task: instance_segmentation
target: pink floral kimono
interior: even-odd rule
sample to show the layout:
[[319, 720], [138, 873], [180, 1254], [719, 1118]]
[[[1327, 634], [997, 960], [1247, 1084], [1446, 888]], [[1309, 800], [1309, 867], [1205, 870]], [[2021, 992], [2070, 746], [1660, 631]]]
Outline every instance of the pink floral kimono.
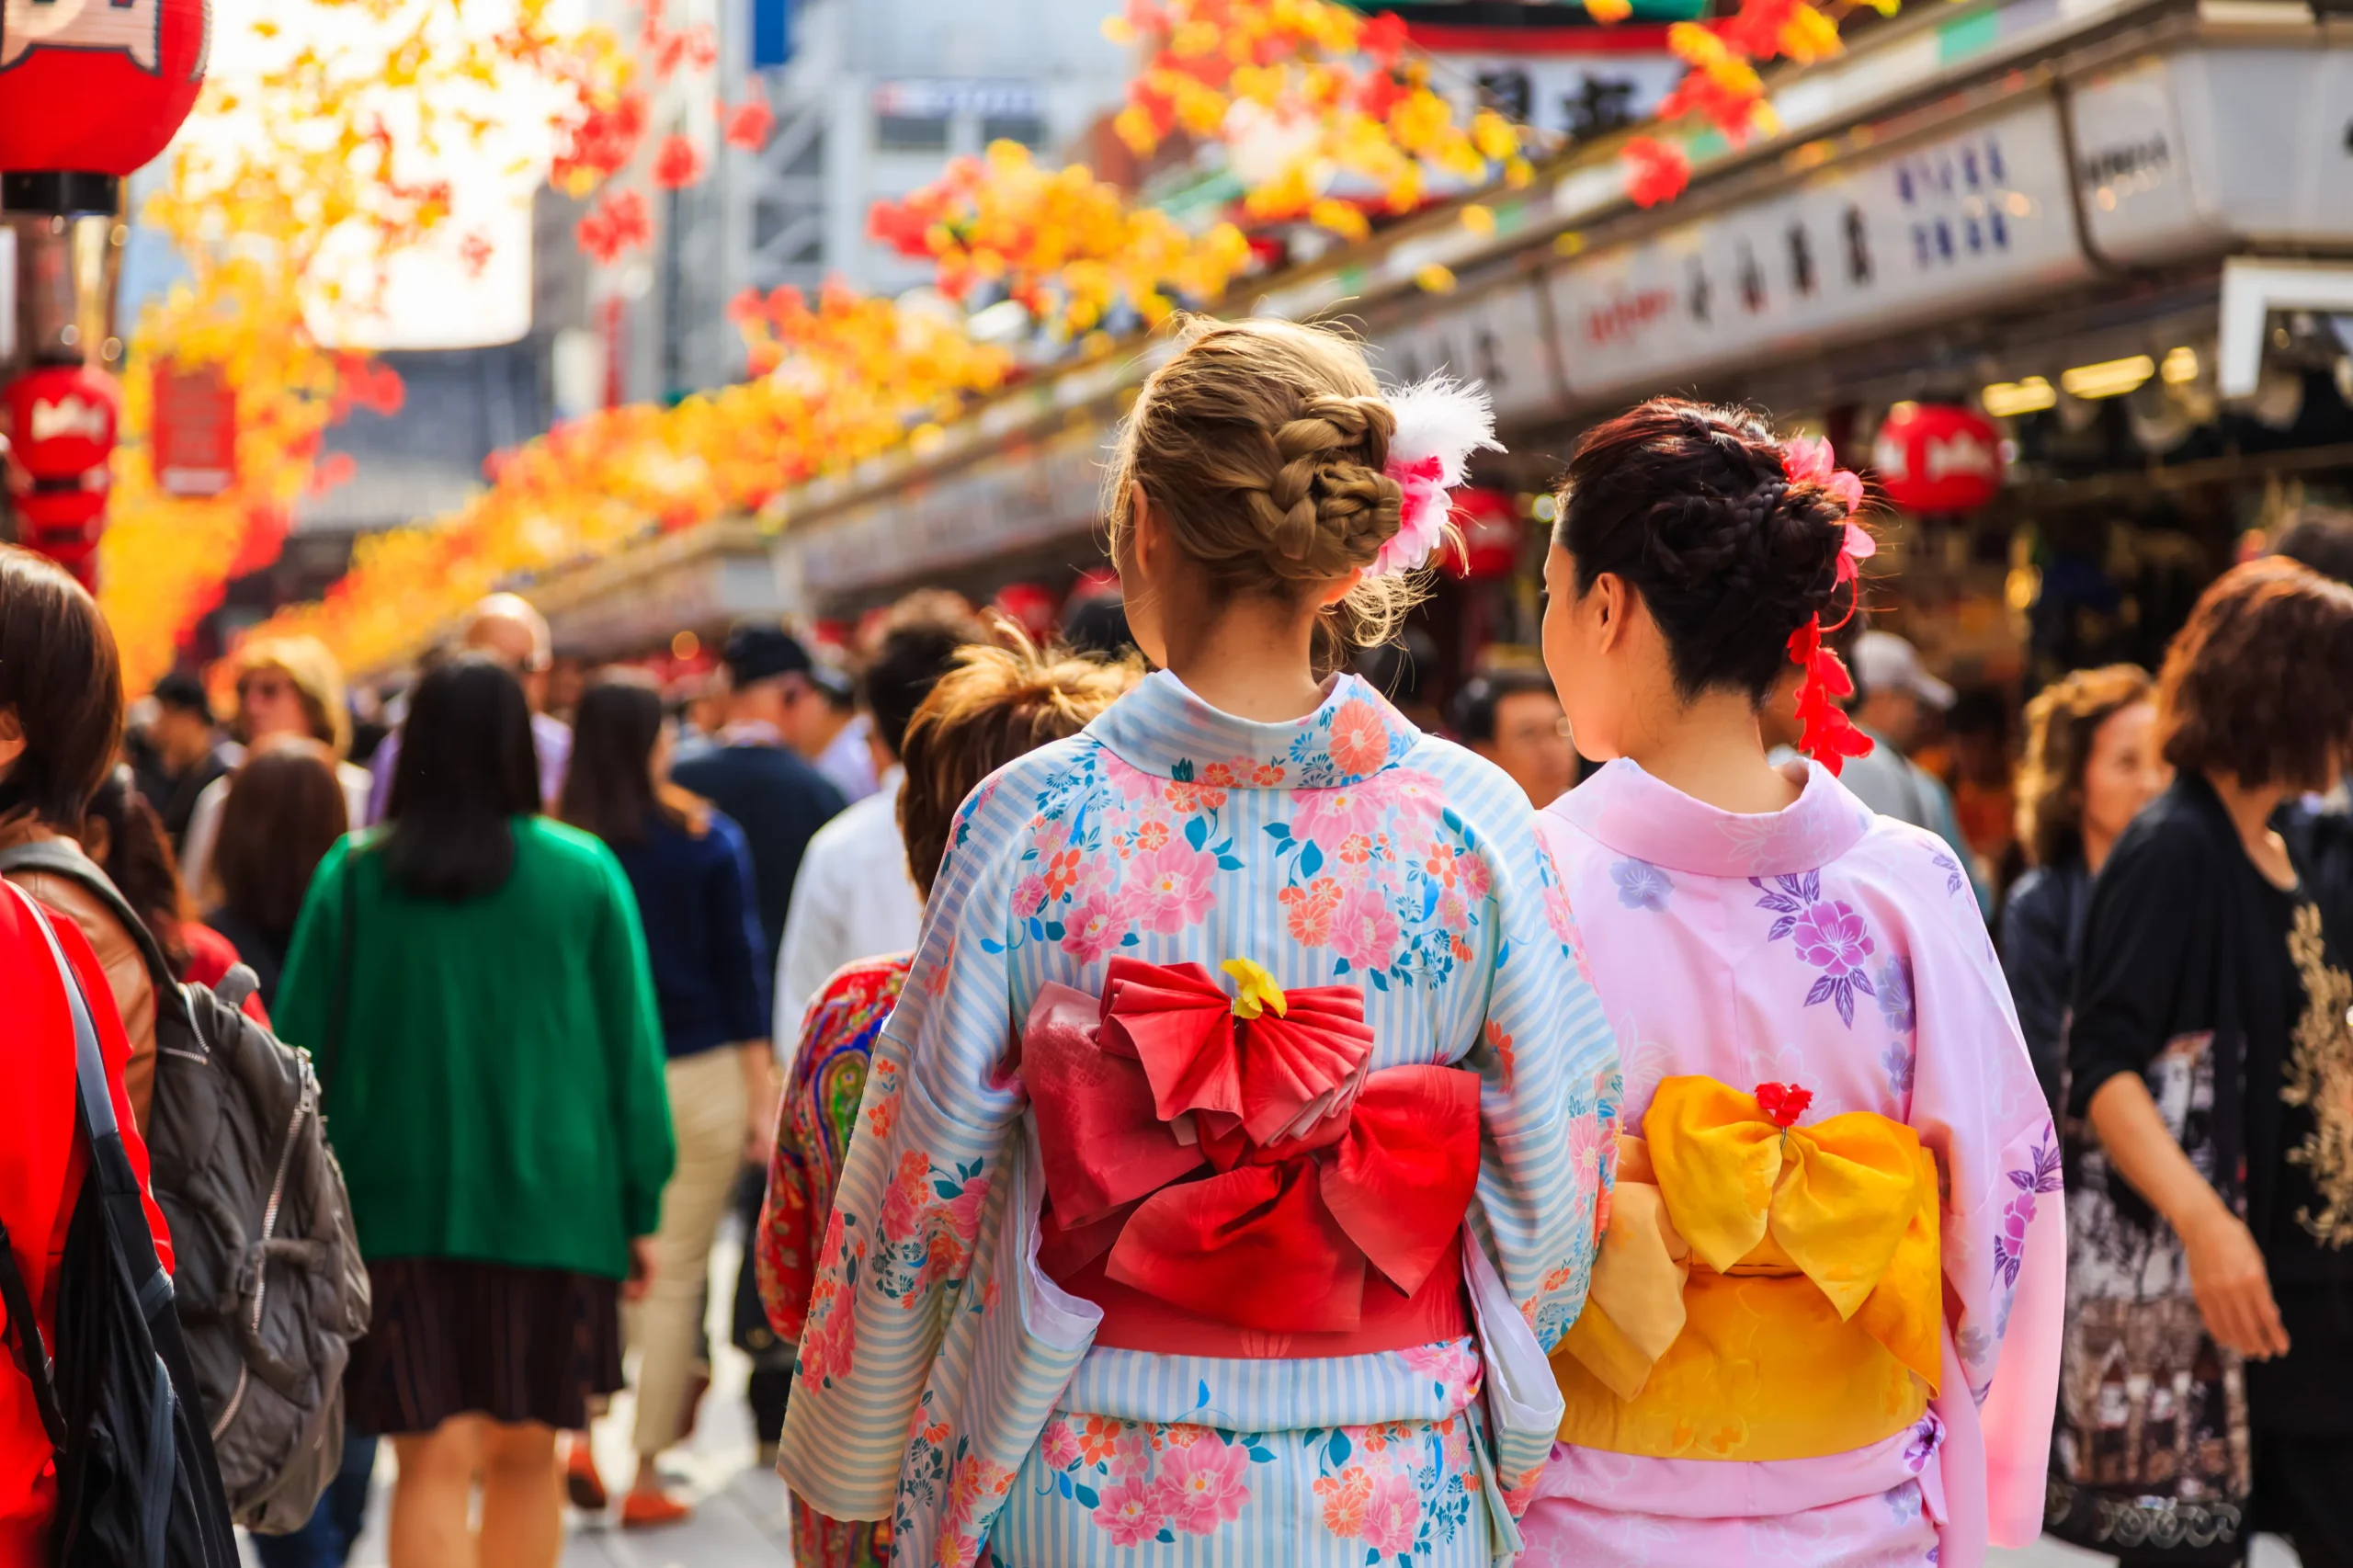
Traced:
[[[1910, 1367], [1894, 1369], [1909, 1426], [1859, 1448], [1742, 1459], [1750, 1432], [1738, 1422], [1667, 1423], [1625, 1449], [1557, 1442], [1525, 1522], [1525, 1564], [1859, 1564], [1981, 1562], [1989, 1544], [2024, 1544], [2039, 1535], [2062, 1325], [2063, 1249], [2057, 1145], [2001, 973], [1963, 870], [1934, 835], [1870, 812], [1825, 769], [1810, 763], [1800, 801], [1777, 814], [1733, 815], [1704, 805], [1620, 759], [1543, 812], [1542, 828], [1579, 917], [1580, 951], [1623, 1052], [1625, 1131], [1642, 1135], [1673, 1092], [1681, 1117], [1697, 1085], [1797, 1137], [1844, 1112], [1877, 1113], [1837, 1124], [1881, 1128], [1918, 1160], [1926, 1303]], [[1711, 1390], [1768, 1381], [1779, 1349], [1770, 1337], [1722, 1356]], [[1620, 1169], [1620, 1211], [1635, 1190]], [[1652, 1125], [1648, 1148], [1676, 1131]]]

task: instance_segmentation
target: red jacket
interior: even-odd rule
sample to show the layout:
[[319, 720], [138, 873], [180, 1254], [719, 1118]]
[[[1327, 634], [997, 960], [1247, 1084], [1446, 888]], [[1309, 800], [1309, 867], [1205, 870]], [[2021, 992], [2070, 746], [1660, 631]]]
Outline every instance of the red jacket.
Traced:
[[[17, 1265], [36, 1304], [44, 1342], [54, 1346], [57, 1269], [87, 1163], [87, 1149], [77, 1130], [73, 1026], [64, 987], [26, 904], [12, 892], [0, 889], [0, 997], [6, 998], [6, 1025], [0, 1031], [0, 1205]], [[38, 1568], [47, 1561], [46, 1528], [55, 1506], [52, 1455], [28, 1382], [12, 1355], [0, 1350], [0, 1568]], [[88, 943], [72, 920], [60, 916], [51, 922], [91, 1005], [116, 1113], [133, 1169], [144, 1188], [148, 1180], [148, 1154], [133, 1123], [121, 1075], [130, 1048], [103, 971]], [[151, 1194], [145, 1202], [150, 1227], [166, 1270], [173, 1264], [166, 1224]]]

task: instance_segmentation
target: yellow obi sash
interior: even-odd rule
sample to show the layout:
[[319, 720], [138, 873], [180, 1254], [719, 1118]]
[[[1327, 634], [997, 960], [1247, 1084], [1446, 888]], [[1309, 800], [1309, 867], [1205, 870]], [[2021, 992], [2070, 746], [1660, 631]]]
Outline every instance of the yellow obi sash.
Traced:
[[1773, 1460], [1837, 1454], [1887, 1438], [1917, 1421], [1939, 1379], [1942, 1311], [1937, 1165], [1913, 1129], [1871, 1112], [1845, 1113], [1805, 1127], [1778, 1125], [1756, 1096], [1703, 1075], [1665, 1079], [1644, 1119], [1645, 1139], [1621, 1136], [1614, 1202], [1584, 1312], [1551, 1358], [1566, 1403], [1560, 1439], [1597, 1449], [1652, 1457]]

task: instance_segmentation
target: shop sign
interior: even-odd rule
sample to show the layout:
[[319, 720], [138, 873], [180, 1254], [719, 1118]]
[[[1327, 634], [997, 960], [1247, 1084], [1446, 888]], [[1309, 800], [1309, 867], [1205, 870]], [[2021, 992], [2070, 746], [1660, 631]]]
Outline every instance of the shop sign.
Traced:
[[1097, 524], [1103, 475], [1102, 430], [1089, 423], [1035, 446], [995, 452], [936, 481], [889, 492], [806, 528], [792, 525], [778, 539], [778, 580], [815, 599], [973, 562], [1011, 551], [1084, 534]]
[[153, 415], [149, 455], [158, 487], [168, 494], [186, 497], [216, 496], [233, 486], [235, 475], [236, 411], [234, 394], [215, 366], [185, 369], [165, 362], [155, 367], [153, 390]]
[[873, 106], [878, 114], [912, 119], [945, 119], [961, 112], [990, 117], [1029, 117], [1043, 114], [1043, 97], [1033, 84], [1017, 80], [906, 78], [883, 81], [873, 89]]
[[1882, 422], [1874, 445], [1873, 460], [1881, 488], [1895, 505], [1920, 513], [1964, 512], [1988, 504], [1999, 491], [2003, 475], [1999, 432], [1991, 419], [1972, 410], [1950, 404], [1899, 403]]
[[1664, 29], [1653, 28], [1637, 34], [1588, 33], [1595, 43], [1647, 42], [1648, 48], [1597, 48], [1551, 54], [1489, 55], [1440, 49], [1433, 53], [1435, 85], [1463, 116], [1483, 104], [1495, 108], [1516, 122], [1573, 141], [1591, 141], [1631, 127], [1648, 118], [1684, 74], [1686, 64], [1665, 47]]
[[2271, 242], [2342, 240], [2353, 233], [2353, 47], [2332, 48], [2200, 48], [2136, 62], [2086, 81], [2069, 96], [2077, 165], [2073, 171], [2089, 238], [2101, 254], [2118, 261], [2154, 262], [2224, 247], [2240, 236]]
[[1551, 296], [1567, 391], [1581, 403], [1674, 383], [1697, 372], [1781, 352], [1812, 356], [1826, 346], [1900, 329], [2032, 288], [2082, 278], [2088, 270], [2075, 233], [2055, 106], [2040, 96], [1954, 132], [1875, 156], [1833, 165], [1794, 187], [1571, 263], [1552, 274]]
[[1401, 388], [1438, 371], [1483, 386], [1493, 403], [1499, 420], [1507, 425], [1557, 412], [1563, 403], [1552, 356], [1543, 302], [1533, 281], [1515, 281], [1456, 301], [1449, 301], [1372, 335], [1375, 363], [1385, 382]]

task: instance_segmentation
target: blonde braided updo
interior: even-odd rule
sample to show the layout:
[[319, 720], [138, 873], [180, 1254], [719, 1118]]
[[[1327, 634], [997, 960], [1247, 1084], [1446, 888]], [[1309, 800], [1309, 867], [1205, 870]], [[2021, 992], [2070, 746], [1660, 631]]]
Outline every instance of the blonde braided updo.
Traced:
[[[1122, 432], [1105, 504], [1116, 558], [1131, 526], [1131, 487], [1139, 482], [1183, 554], [1207, 573], [1212, 591], [1229, 595], [1296, 594], [1370, 565], [1401, 525], [1402, 490], [1383, 471], [1395, 419], [1358, 346], [1334, 333], [1272, 319], [1218, 322], [1196, 318], [1180, 325], [1175, 353], [1147, 381]], [[1418, 595], [1411, 579], [1392, 576], [1362, 581], [1323, 616], [1319, 643], [1325, 657], [1388, 641]]]

